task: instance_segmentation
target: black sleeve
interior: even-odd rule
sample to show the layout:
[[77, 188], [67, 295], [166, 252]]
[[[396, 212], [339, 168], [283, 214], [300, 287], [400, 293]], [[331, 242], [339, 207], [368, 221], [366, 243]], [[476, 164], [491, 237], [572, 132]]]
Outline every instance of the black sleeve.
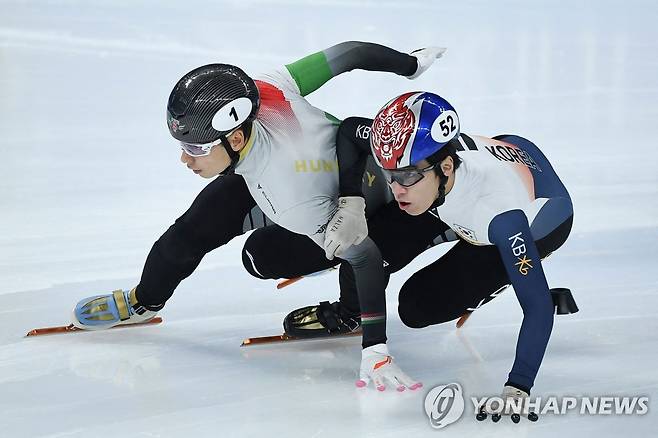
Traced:
[[336, 143], [336, 147], [339, 170], [339, 186], [340, 196], [363, 196], [362, 187], [362, 182], [367, 158], [370, 154], [370, 144], [369, 142], [372, 119], [357, 117], [349, 117], [342, 122], [338, 130]]
[[333, 77], [357, 69], [372, 71], [389, 72], [404, 76], [410, 76], [417, 72], [418, 62], [416, 57], [378, 44], [358, 41], [346, 41], [330, 47], [322, 51], [311, 54], [285, 66], [296, 82], [302, 96], [306, 96], [319, 88]]
[[388, 47], [374, 43], [355, 41], [348, 41], [334, 46], [324, 50], [327, 61], [334, 75], [335, 76], [342, 73], [356, 69], [361, 69], [370, 71], [389, 72], [404, 76], [409, 76], [414, 74], [418, 67], [417, 60], [415, 56], [400, 52]]
[[136, 293], [138, 302], [148, 308], [157, 308], [164, 304], [172, 295], [179, 283], [193, 272], [206, 254], [216, 248], [225, 244], [235, 237], [245, 232], [244, 223], [255, 203], [248, 190], [242, 177], [235, 174], [216, 178], [202, 190], [190, 207], [154, 244], [147, 258]]

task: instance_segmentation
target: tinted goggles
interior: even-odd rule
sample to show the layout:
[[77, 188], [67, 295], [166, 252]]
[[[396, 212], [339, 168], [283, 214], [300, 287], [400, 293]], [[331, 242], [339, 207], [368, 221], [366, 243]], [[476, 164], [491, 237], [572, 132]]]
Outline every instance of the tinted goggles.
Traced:
[[422, 169], [418, 169], [413, 167], [392, 170], [382, 169], [382, 172], [388, 184], [395, 182], [404, 187], [409, 187], [419, 182], [423, 178], [425, 173], [434, 169], [437, 164], [435, 164]]

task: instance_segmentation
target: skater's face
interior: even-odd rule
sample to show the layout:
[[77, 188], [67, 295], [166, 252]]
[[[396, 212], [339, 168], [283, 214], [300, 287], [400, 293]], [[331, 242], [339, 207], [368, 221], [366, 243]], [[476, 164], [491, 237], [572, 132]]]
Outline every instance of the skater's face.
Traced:
[[[436, 173], [433, 171], [425, 173], [422, 179], [409, 187], [405, 187], [395, 182], [390, 183], [389, 185], [400, 209], [413, 216], [419, 215], [427, 211], [438, 197], [438, 191], [440, 180]], [[450, 190], [454, 183], [454, 163], [451, 157], [448, 157], [440, 163], [440, 169], [448, 178], [446, 185], [446, 195]], [[417, 169], [423, 169], [429, 167], [430, 163], [424, 160], [417, 164]]]
[[[191, 156], [184, 151], [182, 151], [180, 159], [190, 170], [204, 178], [213, 178], [217, 176], [222, 172], [227, 169], [231, 162], [230, 157], [224, 147], [220, 144], [212, 148], [209, 155], [197, 157]], [[245, 140], [243, 130], [239, 129], [226, 138], [234, 151], [238, 152], [245, 146]]]

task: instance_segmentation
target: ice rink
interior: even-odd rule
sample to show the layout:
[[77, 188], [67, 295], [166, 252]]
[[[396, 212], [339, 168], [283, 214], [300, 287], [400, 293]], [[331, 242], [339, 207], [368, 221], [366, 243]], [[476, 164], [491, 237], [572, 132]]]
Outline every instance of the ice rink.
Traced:
[[[658, 431], [658, 156], [654, 132], [658, 119], [658, 4], [652, 1], [390, 1], [306, 0], [162, 1], [0, 0], [0, 346], [0, 437], [222, 437], [227, 436], [352, 437], [490, 436], [495, 437], [649, 437]], [[436, 385], [459, 382], [466, 397], [499, 394], [511, 368], [522, 312], [511, 290], [475, 312], [463, 329], [456, 330], [453, 322], [416, 331], [403, 326], [397, 315], [397, 292], [405, 279], [448, 249], [436, 247], [393, 276], [387, 290], [389, 346], [403, 370], [424, 383], [422, 391], [399, 393], [357, 389], [354, 385], [360, 362], [360, 342], [357, 338], [241, 348], [243, 338], [280, 333], [282, 319], [292, 308], [338, 298], [337, 274], [313, 277], [277, 292], [274, 281], [258, 281], [243, 269], [239, 255], [244, 236], [206, 257], [197, 272], [182, 283], [161, 314], [166, 322], [159, 326], [25, 339], [25, 332], [36, 327], [68, 323], [71, 309], [81, 297], [136, 285], [151, 245], [187, 207], [206, 183], [179, 163], [180, 149], [166, 129], [165, 110], [168, 94], [180, 76], [197, 65], [227, 61], [255, 75], [346, 40], [374, 41], [404, 51], [432, 45], [449, 47], [445, 56], [415, 82], [394, 75], [357, 71], [335, 78], [308, 98], [313, 104], [341, 118], [353, 115], [372, 116], [383, 103], [404, 91], [435, 90], [458, 108], [463, 132], [488, 136], [511, 132], [532, 139], [550, 159], [574, 199], [574, 228], [568, 242], [543, 264], [551, 287], [571, 287], [581, 312], [558, 317], [532, 395], [650, 396], [648, 415], [545, 415], [536, 423], [476, 422], [469, 401], [462, 419], [440, 431], [431, 428], [423, 407], [426, 392]]]

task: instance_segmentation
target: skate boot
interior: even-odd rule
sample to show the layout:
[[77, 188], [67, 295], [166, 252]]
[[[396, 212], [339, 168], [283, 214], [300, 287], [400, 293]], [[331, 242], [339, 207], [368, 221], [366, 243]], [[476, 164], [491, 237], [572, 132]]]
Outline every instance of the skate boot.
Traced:
[[90, 330], [96, 330], [107, 329], [119, 325], [123, 325], [139, 323], [147, 321], [156, 316], [157, 312], [145, 308], [138, 303], [136, 299], [135, 288], [129, 291], [116, 290], [110, 294], [95, 296], [83, 299], [76, 306], [73, 312], [72, 319], [73, 325], [81, 329]]
[[354, 332], [360, 329], [361, 323], [360, 314], [351, 312], [338, 302], [331, 303], [325, 301], [317, 305], [305, 307], [295, 310], [286, 316], [283, 323], [285, 332], [288, 335], [300, 338], [309, 338], [329, 336]]

